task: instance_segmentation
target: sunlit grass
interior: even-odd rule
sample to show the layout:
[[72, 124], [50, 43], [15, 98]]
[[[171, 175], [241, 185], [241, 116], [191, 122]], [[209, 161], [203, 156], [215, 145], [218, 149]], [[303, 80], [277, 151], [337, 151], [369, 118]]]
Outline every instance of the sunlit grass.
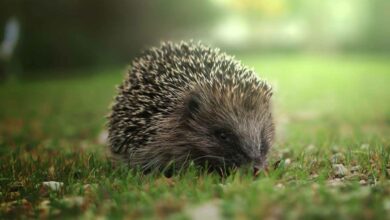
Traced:
[[[158, 174], [146, 175], [112, 165], [106, 158], [104, 145], [98, 138], [104, 128], [105, 116], [115, 91], [114, 86], [121, 81], [124, 73], [121, 68], [101, 71], [83, 78], [50, 79], [31, 81], [11, 82], [0, 86], [0, 218], [23, 217], [73, 217], [95, 218], [99, 216], [137, 218], [184, 218], [193, 217], [195, 212], [206, 213], [202, 207], [219, 216], [229, 218], [260, 218], [331, 219], [380, 219], [390, 215], [390, 139], [390, 64], [387, 57], [373, 56], [350, 56], [322, 57], [306, 55], [292, 56], [271, 56], [237, 55], [247, 66], [253, 66], [260, 76], [268, 79], [275, 88], [274, 105], [277, 123], [277, 142], [271, 152], [268, 171], [262, 173], [256, 178], [241, 171], [224, 178], [214, 174], [201, 173], [193, 168], [171, 178]], [[53, 191], [41, 185], [46, 181], [63, 182], [61, 190]], [[339, 173], [335, 167], [341, 165], [345, 168], [345, 173]]]

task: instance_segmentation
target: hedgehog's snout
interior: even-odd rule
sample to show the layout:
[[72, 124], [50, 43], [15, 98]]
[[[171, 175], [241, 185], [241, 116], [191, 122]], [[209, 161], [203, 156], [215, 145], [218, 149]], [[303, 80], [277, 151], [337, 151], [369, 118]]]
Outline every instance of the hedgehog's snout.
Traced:
[[241, 149], [237, 151], [229, 158], [228, 159], [227, 157], [228, 161], [233, 161], [232, 167], [245, 167], [252, 168], [261, 169], [263, 162], [263, 160], [259, 153], [252, 153], [254, 152], [248, 153], [250, 152], [246, 153], [241, 147]]

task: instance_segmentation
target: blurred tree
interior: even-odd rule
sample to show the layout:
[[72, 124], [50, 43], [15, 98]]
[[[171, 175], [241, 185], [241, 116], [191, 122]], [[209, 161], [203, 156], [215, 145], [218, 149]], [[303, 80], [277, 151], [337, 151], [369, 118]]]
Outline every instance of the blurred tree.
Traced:
[[[16, 57], [23, 69], [29, 71], [50, 68], [63, 68], [120, 63], [126, 63], [143, 48], [150, 44], [156, 44], [159, 40], [197, 38], [200, 34], [204, 39], [212, 35], [206, 31], [214, 27], [213, 24], [224, 15], [225, 18], [235, 13], [245, 16], [244, 22], [251, 27], [255, 26], [259, 29], [265, 29], [259, 24], [259, 20], [268, 27], [275, 27], [275, 24], [282, 26], [297, 17], [315, 25], [306, 27], [315, 32], [316, 26], [309, 15], [321, 14], [321, 22], [327, 22], [328, 12], [318, 7], [306, 7], [309, 3], [318, 6], [323, 5], [322, 1], [296, 0], [292, 1], [284, 0], [185, 0], [89, 0], [0, 0], [0, 27], [4, 27], [6, 19], [15, 15], [21, 23], [21, 35], [20, 44], [17, 49]], [[389, 40], [390, 32], [388, 23], [390, 19], [388, 11], [390, 6], [388, 0], [359, 0], [359, 2], [366, 2], [371, 6], [364, 9], [369, 11], [369, 27], [365, 32], [366, 37], [353, 44], [354, 49], [390, 50]], [[265, 31], [258, 31], [257, 36], [253, 28], [248, 28], [248, 33], [253, 39], [268, 38], [260, 34]], [[332, 24], [322, 28], [326, 32]], [[0, 33], [3, 37], [4, 28], [0, 28]], [[350, 10], [341, 7], [340, 10]]]
[[390, 18], [390, 1], [386, 0], [371, 0], [369, 6], [369, 12], [368, 29], [365, 33], [364, 44], [366, 48], [372, 51], [381, 52], [390, 52], [390, 24], [389, 26]]
[[0, 24], [2, 25], [8, 16], [16, 14], [20, 19], [22, 27], [21, 43], [18, 54], [21, 64], [25, 70], [32, 70], [50, 68], [63, 68], [90, 65], [128, 62], [140, 49], [163, 38], [172, 38], [172, 33], [195, 28], [210, 22], [216, 15], [208, 0], [191, 0], [187, 1], [167, 0], [146, 1], [136, 0], [114, 0], [110, 1], [102, 0], [42, 0], [38, 1], [28, 0], [6, 0], [0, 4]]
[[20, 30], [19, 20], [15, 17], [10, 17], [7, 21], [5, 25], [4, 32], [4, 38], [1, 42], [0, 40], [0, 81], [4, 81], [8, 76], [7, 75], [7, 66], [9, 62], [12, 58], [14, 54], [15, 48], [18, 42]]

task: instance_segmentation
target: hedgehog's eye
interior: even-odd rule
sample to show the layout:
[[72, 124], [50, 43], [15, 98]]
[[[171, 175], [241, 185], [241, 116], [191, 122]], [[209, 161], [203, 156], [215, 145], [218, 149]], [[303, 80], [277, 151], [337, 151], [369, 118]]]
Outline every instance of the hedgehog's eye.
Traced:
[[231, 142], [233, 138], [231, 133], [227, 131], [223, 130], [216, 130], [215, 132], [215, 136], [220, 140], [224, 142]]
[[226, 140], [225, 141], [229, 139], [228, 134], [227, 134], [223, 132], [222, 132], [218, 134], [218, 138], [222, 140]]

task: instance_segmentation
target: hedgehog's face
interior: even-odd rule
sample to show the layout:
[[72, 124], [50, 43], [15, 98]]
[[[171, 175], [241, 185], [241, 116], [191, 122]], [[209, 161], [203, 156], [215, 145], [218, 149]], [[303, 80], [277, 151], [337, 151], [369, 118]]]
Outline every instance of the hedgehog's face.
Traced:
[[233, 92], [229, 91], [203, 91], [195, 93], [191, 93], [187, 98], [185, 104], [185, 113], [183, 123], [186, 132], [183, 137], [189, 143], [191, 159], [197, 164], [206, 165], [215, 168], [229, 168], [240, 167], [246, 165], [252, 165], [256, 171], [263, 166], [269, 149], [272, 143], [274, 135], [274, 127], [269, 103], [269, 99], [265, 99], [261, 94], [252, 93]]

